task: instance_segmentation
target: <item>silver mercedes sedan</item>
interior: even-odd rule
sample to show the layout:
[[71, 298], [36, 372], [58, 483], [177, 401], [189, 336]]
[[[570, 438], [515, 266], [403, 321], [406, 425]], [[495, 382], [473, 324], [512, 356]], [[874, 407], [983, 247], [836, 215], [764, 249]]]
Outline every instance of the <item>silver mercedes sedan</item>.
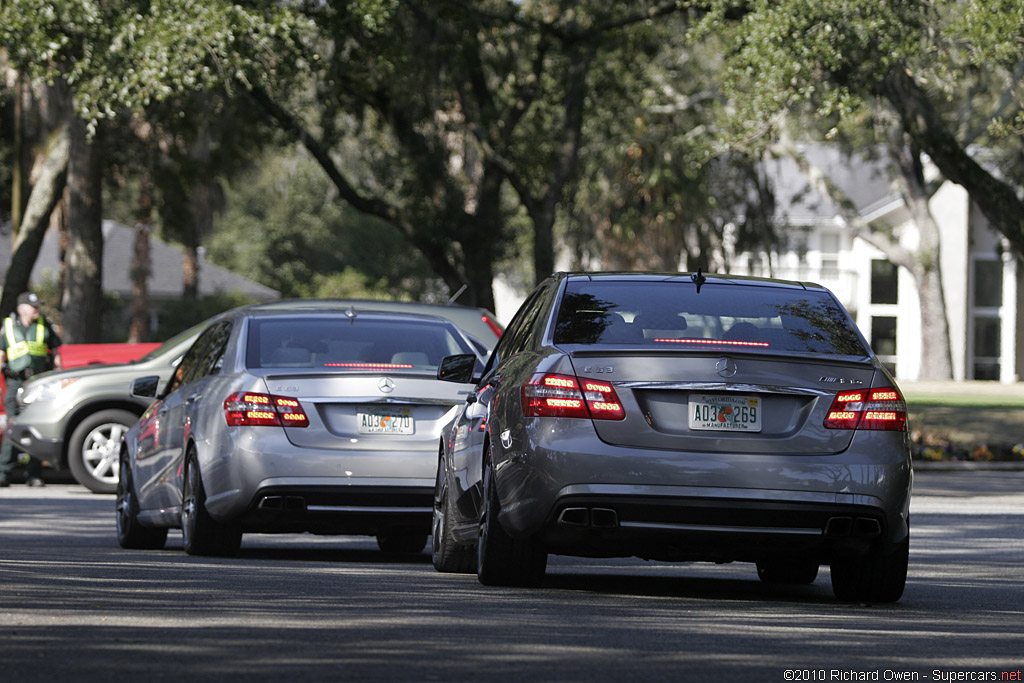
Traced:
[[441, 437], [434, 500], [432, 559], [438, 571], [475, 572], [484, 585], [538, 585], [543, 579], [548, 554], [600, 557], [631, 556], [662, 561], [750, 562], [762, 581], [795, 584], [813, 583], [821, 565], [830, 565], [833, 593], [841, 600], [883, 602], [899, 600], [905, 587], [909, 549], [909, 508], [912, 474], [905, 403], [898, 387], [833, 294], [818, 285], [760, 279], [695, 274], [559, 274], [541, 284], [523, 304], [478, 376], [471, 356], [442, 360], [445, 378], [458, 382], [475, 381], [475, 390]]
[[126, 435], [120, 451], [116, 514], [119, 543], [126, 548], [163, 548], [169, 528], [182, 528], [184, 551], [197, 555], [230, 554], [238, 550], [244, 532], [374, 535], [385, 552], [419, 552], [425, 547], [430, 528], [437, 444], [442, 427], [450, 421], [473, 387], [436, 380], [440, 359], [455, 354], [476, 358], [473, 344], [452, 322], [436, 316], [340, 309], [271, 310], [250, 305], [216, 317], [185, 354], [165, 388], [158, 393], [160, 377], [140, 377], [132, 383], [133, 395], [156, 399]]

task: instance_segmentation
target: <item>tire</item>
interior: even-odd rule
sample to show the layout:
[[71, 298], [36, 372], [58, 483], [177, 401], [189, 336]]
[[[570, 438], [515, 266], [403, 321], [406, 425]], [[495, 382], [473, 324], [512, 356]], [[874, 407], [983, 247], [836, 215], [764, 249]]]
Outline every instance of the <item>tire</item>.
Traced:
[[119, 473], [117, 486], [116, 509], [117, 533], [119, 545], [126, 549], [162, 549], [165, 545], [168, 529], [164, 527], [144, 527], [138, 520], [138, 502], [127, 454], [123, 452], [119, 459]]
[[477, 544], [477, 574], [479, 582], [484, 585], [535, 587], [541, 585], [546, 569], [547, 553], [539, 543], [532, 539], [514, 539], [502, 527], [498, 518], [500, 508], [493, 474], [493, 465], [485, 465], [484, 471], [482, 511]]
[[206, 494], [198, 464], [193, 456], [186, 459], [182, 497], [182, 520], [183, 548], [188, 555], [209, 556], [225, 556], [234, 555], [240, 547], [242, 534], [239, 525], [235, 523], [224, 524], [214, 520], [205, 507]]
[[389, 554], [414, 554], [422, 552], [427, 543], [427, 535], [414, 533], [388, 533], [386, 534], [378, 534], [376, 538], [379, 549], [383, 552]]
[[116, 493], [119, 469], [118, 460], [121, 437], [138, 419], [138, 415], [126, 410], [118, 409], [107, 409], [89, 415], [73, 430], [68, 446], [67, 458], [69, 468], [76, 481], [95, 493]]
[[791, 559], [773, 559], [757, 563], [758, 578], [764, 583], [773, 584], [796, 585], [807, 585], [813, 583], [818, 574], [819, 566], [815, 560]]
[[445, 475], [439, 465], [436, 491], [440, 491], [440, 495], [435, 495], [431, 541], [431, 553], [433, 565], [437, 571], [448, 573], [474, 573], [476, 569], [476, 549], [471, 545], [458, 544], [451, 535], [451, 528], [454, 518], [454, 513], [448, 493], [448, 487]]
[[885, 603], [899, 601], [904, 591], [906, 580], [909, 555], [909, 535], [903, 542], [884, 551], [875, 550], [864, 556], [838, 559], [831, 564], [831, 576], [833, 591], [836, 598], [843, 601], [867, 603]]

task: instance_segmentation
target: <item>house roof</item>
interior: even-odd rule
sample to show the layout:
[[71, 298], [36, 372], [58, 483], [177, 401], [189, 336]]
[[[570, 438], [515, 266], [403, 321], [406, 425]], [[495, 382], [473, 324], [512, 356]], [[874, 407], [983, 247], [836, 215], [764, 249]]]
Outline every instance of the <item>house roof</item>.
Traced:
[[[873, 158], [859, 154], [848, 154], [837, 145], [813, 144], [802, 144], [798, 147], [811, 164], [819, 168], [853, 203], [860, 215], [869, 220], [877, 219], [903, 206], [903, 202], [898, 193], [894, 191], [885, 158]], [[832, 199], [811, 188], [806, 177], [790, 158], [776, 158], [764, 162], [766, 171], [773, 182], [778, 218], [791, 224], [810, 224], [833, 221], [841, 212]]]
[[[131, 296], [132, 285], [130, 276], [135, 234], [134, 228], [106, 219], [102, 225], [104, 237], [103, 277], [103, 291], [110, 293], [116, 293], [126, 298]], [[153, 300], [179, 299], [183, 291], [183, 274], [184, 250], [180, 247], [169, 244], [151, 235], [150, 239], [151, 261], [151, 273], [148, 280], [149, 295]], [[280, 298], [279, 292], [238, 274], [202, 260], [199, 275], [199, 295], [203, 296], [218, 293], [236, 292], [259, 301]], [[47, 232], [29, 282], [34, 286], [46, 278], [54, 279], [59, 271], [58, 235], [52, 229]], [[8, 235], [0, 239], [0, 279], [4, 276], [10, 262], [11, 244]]]

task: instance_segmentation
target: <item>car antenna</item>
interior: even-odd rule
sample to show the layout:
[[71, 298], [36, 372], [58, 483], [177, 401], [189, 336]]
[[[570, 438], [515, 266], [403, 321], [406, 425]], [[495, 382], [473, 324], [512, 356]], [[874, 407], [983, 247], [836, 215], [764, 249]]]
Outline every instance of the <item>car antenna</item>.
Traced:
[[463, 284], [462, 287], [451, 296], [446, 303], [446, 305], [452, 305], [464, 291], [468, 288], [468, 284]]
[[702, 274], [700, 266], [697, 271], [691, 274], [691, 279], [696, 285], [696, 290], [699, 295], [701, 287], [706, 281], [707, 277]]

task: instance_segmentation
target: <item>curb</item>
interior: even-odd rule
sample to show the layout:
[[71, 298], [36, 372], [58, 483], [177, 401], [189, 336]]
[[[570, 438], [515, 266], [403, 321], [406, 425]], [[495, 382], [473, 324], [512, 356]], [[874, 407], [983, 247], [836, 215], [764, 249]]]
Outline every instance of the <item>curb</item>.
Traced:
[[967, 461], [920, 461], [914, 460], [912, 464], [914, 471], [1024, 471], [1024, 461], [997, 461], [989, 462]]

